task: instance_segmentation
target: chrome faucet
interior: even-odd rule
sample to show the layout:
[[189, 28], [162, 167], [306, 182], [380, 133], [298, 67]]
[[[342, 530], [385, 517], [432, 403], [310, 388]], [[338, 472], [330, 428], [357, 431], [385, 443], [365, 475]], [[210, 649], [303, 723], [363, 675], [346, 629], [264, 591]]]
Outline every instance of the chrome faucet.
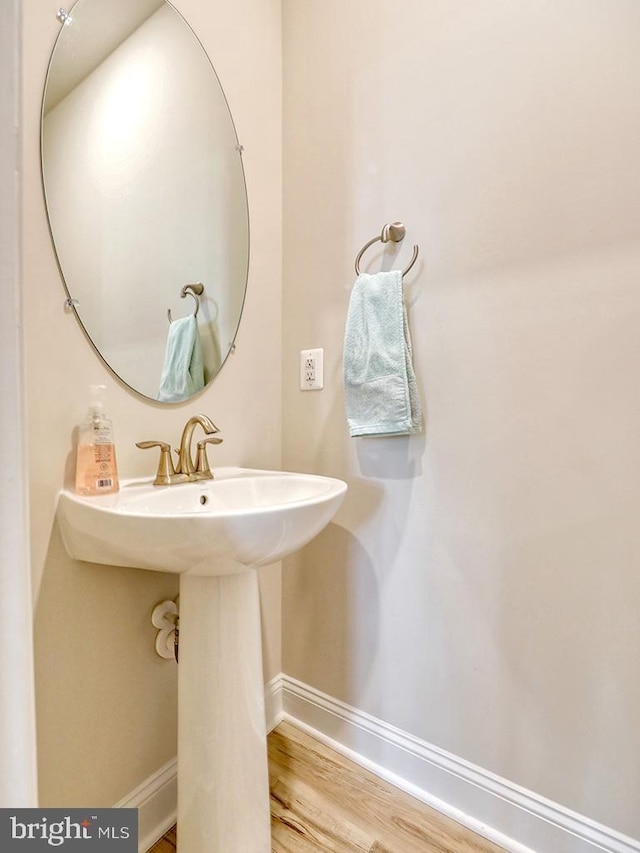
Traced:
[[[160, 456], [158, 468], [154, 485], [169, 485], [204, 479], [214, 478], [207, 460], [206, 445], [211, 443], [216, 444], [222, 443], [222, 439], [214, 436], [219, 430], [207, 415], [197, 415], [190, 418], [186, 423], [182, 435], [178, 455], [178, 467], [174, 467], [171, 456], [171, 448], [168, 443], [159, 441], [145, 441], [139, 442], [135, 445], [142, 449], [158, 446], [160, 450]], [[207, 437], [198, 441], [196, 459], [194, 464], [191, 446], [195, 429], [199, 424]]]

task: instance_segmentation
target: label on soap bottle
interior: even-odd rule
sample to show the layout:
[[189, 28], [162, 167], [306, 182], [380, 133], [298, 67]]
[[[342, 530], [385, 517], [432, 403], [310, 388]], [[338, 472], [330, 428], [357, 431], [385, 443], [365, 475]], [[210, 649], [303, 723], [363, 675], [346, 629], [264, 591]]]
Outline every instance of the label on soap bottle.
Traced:
[[112, 443], [97, 443], [90, 445], [79, 445], [77, 451], [76, 486], [76, 493], [84, 495], [108, 494], [119, 491], [119, 485], [115, 460], [115, 448]]

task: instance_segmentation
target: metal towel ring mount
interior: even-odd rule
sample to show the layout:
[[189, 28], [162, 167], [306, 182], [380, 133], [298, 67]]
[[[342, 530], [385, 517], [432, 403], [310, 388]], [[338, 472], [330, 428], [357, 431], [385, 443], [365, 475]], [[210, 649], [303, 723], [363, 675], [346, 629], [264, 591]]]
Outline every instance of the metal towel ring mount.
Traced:
[[[379, 241], [385, 243], [390, 240], [394, 242], [399, 242], [403, 240], [406, 233], [406, 229], [403, 223], [396, 221], [396, 222], [384, 225], [380, 236], [376, 236], [364, 245], [356, 257], [355, 262], [355, 270], [357, 275], [360, 275], [359, 263], [365, 251], [375, 243]], [[414, 245], [413, 250], [413, 255], [407, 267], [402, 272], [402, 276], [406, 275], [414, 265], [419, 253], [418, 245]]]
[[[200, 304], [199, 297], [204, 291], [204, 285], [200, 282], [184, 285], [180, 293], [181, 298], [184, 298], [188, 295], [192, 296], [195, 301], [195, 307], [193, 316], [197, 318]], [[168, 320], [171, 324], [172, 318], [171, 310], [170, 307], [167, 311]]]

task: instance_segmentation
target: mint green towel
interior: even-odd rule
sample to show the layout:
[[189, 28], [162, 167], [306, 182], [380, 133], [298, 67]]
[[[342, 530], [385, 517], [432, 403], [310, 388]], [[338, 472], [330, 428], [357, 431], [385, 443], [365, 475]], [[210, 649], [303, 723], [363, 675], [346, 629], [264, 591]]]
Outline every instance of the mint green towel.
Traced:
[[422, 413], [412, 361], [411, 343], [406, 311], [403, 300], [402, 275], [400, 269], [372, 274], [360, 274], [354, 284], [351, 295], [345, 333], [343, 368], [348, 423], [351, 436], [395, 436], [416, 433], [422, 430]]
[[197, 321], [193, 314], [170, 322], [158, 400], [168, 402], [177, 402], [188, 398], [204, 387], [204, 374], [202, 353]]

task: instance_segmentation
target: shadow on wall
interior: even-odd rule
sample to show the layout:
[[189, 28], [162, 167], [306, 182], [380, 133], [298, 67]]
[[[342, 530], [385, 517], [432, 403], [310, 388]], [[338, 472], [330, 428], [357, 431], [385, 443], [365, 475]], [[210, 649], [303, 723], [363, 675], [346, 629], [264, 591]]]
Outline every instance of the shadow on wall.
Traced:
[[284, 562], [283, 583], [283, 668], [286, 673], [362, 710], [366, 710], [380, 684], [380, 679], [371, 679], [377, 668], [396, 665], [386, 659], [381, 646], [388, 634], [389, 610], [396, 611], [400, 605], [395, 595], [388, 599], [388, 584], [393, 577], [402, 584], [402, 563], [397, 562], [406, 538], [415, 480], [422, 472], [426, 438], [424, 432], [413, 436], [354, 439], [362, 477], [349, 479], [349, 491], [337, 517], [345, 526], [334, 522], [302, 550]]
[[[332, 523], [300, 552], [285, 561], [283, 578], [284, 598], [283, 625], [296, 642], [284, 644], [284, 669], [286, 673], [309, 683], [332, 696], [347, 699], [357, 693], [357, 685], [366, 684], [376, 653], [378, 641], [378, 621], [375, 616], [380, 594], [372, 561], [356, 538], [345, 528]], [[353, 609], [367, 609], [369, 616], [365, 623], [366, 631], [354, 632], [355, 623], [352, 617]]]
[[410, 480], [422, 474], [422, 463], [425, 452], [426, 438], [424, 428], [422, 433], [412, 436], [403, 436], [379, 438], [360, 438], [354, 439], [357, 443], [356, 451], [361, 473], [367, 477], [373, 477], [384, 480]]

